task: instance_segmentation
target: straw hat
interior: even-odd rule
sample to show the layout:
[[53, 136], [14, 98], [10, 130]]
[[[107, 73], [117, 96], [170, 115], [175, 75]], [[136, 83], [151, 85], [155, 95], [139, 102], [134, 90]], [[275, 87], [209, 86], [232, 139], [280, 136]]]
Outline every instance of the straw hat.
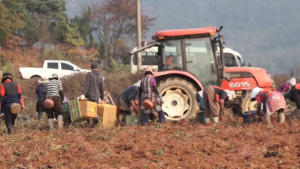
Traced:
[[52, 74], [51, 78], [49, 78], [49, 80], [56, 79], [58, 79], [59, 78], [58, 74]]
[[39, 79], [38, 82], [40, 84], [44, 84], [48, 82], [50, 80], [43, 78], [41, 79]]
[[20, 112], [21, 111], [21, 107], [20, 104], [16, 103], [12, 103], [14, 104], [11, 104], [10, 109], [12, 114], [16, 114]]

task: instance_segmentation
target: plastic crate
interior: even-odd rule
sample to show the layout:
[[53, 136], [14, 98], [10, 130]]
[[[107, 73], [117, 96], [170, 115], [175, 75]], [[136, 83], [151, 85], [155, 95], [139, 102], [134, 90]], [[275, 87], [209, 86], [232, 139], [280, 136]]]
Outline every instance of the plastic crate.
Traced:
[[97, 107], [97, 112], [101, 120], [102, 125], [105, 127], [111, 127], [115, 125], [116, 121], [116, 115], [117, 107], [109, 104], [98, 104]]
[[70, 114], [70, 110], [69, 105], [68, 103], [64, 103], [62, 106], [63, 108], [64, 114]]
[[205, 113], [203, 112], [199, 112], [198, 114], [197, 112], [197, 117], [198, 121], [202, 124], [205, 124]]
[[142, 115], [126, 115], [125, 120], [125, 124], [128, 125], [138, 125], [142, 124]]
[[89, 118], [95, 118], [97, 115], [97, 103], [93, 102], [85, 101], [87, 100], [81, 101], [78, 99], [74, 99], [76, 100], [71, 100], [69, 103], [70, 113], [72, 122], [77, 122], [85, 120]]
[[257, 112], [255, 111], [246, 111], [248, 112], [244, 112], [242, 116], [243, 116], [243, 124], [250, 124], [252, 122], [256, 122], [256, 120], [255, 116]]

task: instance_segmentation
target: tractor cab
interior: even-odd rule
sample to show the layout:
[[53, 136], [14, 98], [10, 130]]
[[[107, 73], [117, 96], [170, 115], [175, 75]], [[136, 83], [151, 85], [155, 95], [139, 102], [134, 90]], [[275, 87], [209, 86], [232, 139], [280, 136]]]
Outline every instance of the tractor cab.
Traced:
[[[157, 53], [159, 61], [158, 64], [158, 70], [161, 71], [174, 70], [185, 71], [190, 73], [194, 75], [197, 79], [201, 79], [201, 83], [205, 86], [210, 84], [213, 85], [218, 85], [222, 82], [220, 80], [223, 76], [223, 68], [222, 64], [223, 60], [222, 58], [223, 54], [221, 49], [220, 54], [220, 61], [218, 61], [216, 57], [217, 47], [223, 48], [222, 37], [220, 33], [221, 29], [217, 30], [216, 28], [212, 27], [207, 28], [191, 29], [181, 30], [177, 30], [161, 31], [157, 32], [153, 39], [157, 42], [158, 46], [158, 53]], [[214, 36], [217, 34], [216, 38]]]

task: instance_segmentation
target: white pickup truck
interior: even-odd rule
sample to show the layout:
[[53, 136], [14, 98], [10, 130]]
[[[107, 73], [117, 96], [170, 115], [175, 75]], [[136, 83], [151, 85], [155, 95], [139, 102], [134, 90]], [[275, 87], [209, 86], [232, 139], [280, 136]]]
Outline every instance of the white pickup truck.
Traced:
[[75, 73], [86, 73], [91, 71], [92, 70], [82, 69], [72, 63], [68, 61], [58, 60], [45, 60], [43, 66], [43, 68], [23, 67], [20, 67], [19, 72], [20, 78], [23, 79], [43, 78], [48, 78], [52, 76], [52, 74], [58, 74], [59, 77], [62, 77], [72, 75]]

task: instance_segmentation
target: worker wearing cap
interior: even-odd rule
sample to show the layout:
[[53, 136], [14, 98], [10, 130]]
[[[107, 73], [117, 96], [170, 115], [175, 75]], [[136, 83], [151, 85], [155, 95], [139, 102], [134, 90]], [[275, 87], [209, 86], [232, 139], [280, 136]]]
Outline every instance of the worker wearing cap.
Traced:
[[2, 84], [0, 88], [0, 98], [1, 108], [1, 112], [4, 112], [5, 120], [8, 132], [8, 134], [12, 134], [12, 132], [15, 122], [17, 115], [18, 114], [13, 114], [10, 107], [13, 103], [17, 103], [21, 105], [21, 109], [24, 110], [25, 108], [24, 102], [22, 96], [20, 85], [14, 82], [13, 83], [12, 74], [10, 73], [4, 73], [1, 80]]
[[118, 98], [117, 103], [118, 120], [120, 125], [124, 124], [122, 122], [123, 115], [131, 115], [132, 112], [137, 112], [137, 104], [135, 101], [137, 96], [139, 92], [139, 88], [141, 83], [141, 81], [138, 81], [137, 83], [131, 86], [124, 90]]
[[[273, 113], [277, 112], [278, 114], [278, 119], [279, 123], [283, 123], [285, 120], [285, 116], [284, 111], [286, 108], [286, 104], [284, 96], [279, 92], [278, 91], [274, 91], [267, 89], [263, 90], [262, 88], [256, 87], [252, 89], [250, 98], [252, 102], [253, 101], [257, 101], [257, 115], [261, 118], [259, 119], [263, 119], [262, 116], [264, 116], [264, 120], [269, 124], [271, 123], [270, 117]], [[263, 105], [263, 113], [261, 113], [261, 108]]]
[[300, 83], [296, 84], [296, 82], [293, 86], [292, 84], [290, 91], [285, 94], [284, 96], [287, 100], [288, 99], [296, 104], [296, 109], [294, 110], [293, 111], [289, 116], [291, 120], [295, 119], [300, 120]]
[[[85, 80], [85, 84], [83, 92], [81, 96], [81, 98], [87, 98], [88, 101], [94, 102], [98, 103], [100, 99], [102, 104], [105, 104], [104, 97], [104, 79], [101, 75], [99, 71], [99, 66], [96, 62], [92, 62], [91, 65], [91, 67], [92, 71], [87, 73]], [[93, 124], [91, 125], [94, 125], [98, 123], [99, 119], [95, 118], [93, 118], [92, 122]], [[89, 120], [88, 122], [90, 122]]]
[[54, 119], [55, 117], [58, 121], [58, 126], [59, 128], [63, 128], [64, 123], [63, 120], [63, 115], [62, 117], [63, 111], [62, 103], [64, 99], [64, 97], [63, 88], [61, 83], [58, 78], [58, 76], [57, 74], [53, 74], [51, 78], [49, 78], [49, 82], [47, 82], [44, 89], [44, 93], [45, 99], [51, 99], [54, 103], [54, 107], [50, 109], [46, 109], [47, 117], [48, 115], [49, 128], [51, 131], [54, 127]]
[[[163, 99], [159, 93], [157, 89], [155, 77], [154, 79], [153, 75], [154, 73], [150, 67], [147, 67], [144, 72], [144, 76], [141, 81], [139, 92], [139, 105], [141, 105], [144, 101], [148, 100], [152, 102], [154, 106], [153, 108], [158, 114], [160, 124], [161, 123], [165, 123], [165, 116], [161, 106], [163, 103]], [[149, 110], [145, 108], [145, 109], [143, 112], [143, 114], [142, 125], [146, 125], [148, 122], [149, 118], [149, 114], [151, 110]], [[157, 100], [157, 96], [160, 100], [160, 101]]]

